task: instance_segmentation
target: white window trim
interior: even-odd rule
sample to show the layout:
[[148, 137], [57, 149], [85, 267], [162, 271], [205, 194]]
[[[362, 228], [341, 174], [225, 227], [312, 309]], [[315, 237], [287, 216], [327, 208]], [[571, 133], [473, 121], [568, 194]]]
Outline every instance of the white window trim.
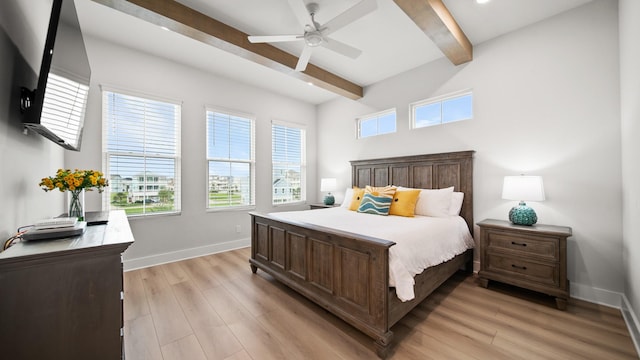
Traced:
[[[397, 109], [395, 108], [391, 108], [373, 113], [361, 116], [356, 118], [355, 124], [356, 128], [356, 139], [363, 139], [378, 136], [392, 134], [397, 132]], [[396, 122], [395, 131], [386, 133], [380, 133], [378, 132], [374, 135], [363, 137], [361, 135], [361, 122], [366, 120], [370, 120], [374, 118], [379, 118], [383, 116], [388, 114], [392, 114], [396, 115]]]
[[[208, 111], [222, 113], [229, 115], [250, 119], [252, 124], [251, 134], [252, 148], [252, 160], [249, 161], [241, 160], [236, 161], [241, 162], [249, 163], [251, 168], [251, 197], [253, 201], [253, 204], [248, 205], [216, 207], [209, 207], [209, 201], [208, 197], [209, 189], [209, 161], [216, 160], [208, 158], [208, 154], [205, 153], [205, 169], [206, 167], [205, 192], [207, 195], [205, 199], [205, 206], [206, 212], [219, 212], [242, 211], [256, 210], [256, 117], [252, 114], [217, 106], [205, 105], [205, 128], [206, 130], [206, 115]], [[208, 139], [208, 132], [205, 131], [205, 151], [207, 151]]]
[[[175, 160], [176, 175], [179, 179], [179, 186], [180, 190], [175, 196], [174, 200], [178, 205], [178, 210], [167, 212], [127, 215], [128, 220], [137, 219], [142, 219], [152, 217], [172, 216], [181, 215], [182, 207], [181, 196], [182, 198], [182, 181], [181, 166], [182, 158], [181, 154], [182, 144], [181, 130], [182, 122], [182, 109], [183, 101], [154, 94], [124, 88], [108, 84], [100, 84], [99, 87], [101, 91], [101, 110], [102, 132], [101, 136], [102, 146], [102, 166], [103, 172], [107, 178], [111, 177], [108, 171], [108, 154], [107, 150], [108, 144], [105, 140], [108, 123], [104, 115], [105, 111], [104, 92], [110, 92], [130, 96], [142, 98], [149, 100], [168, 103], [179, 106], [180, 112], [180, 120], [176, 125], [176, 143], [177, 141]], [[110, 190], [102, 192], [102, 211], [108, 210], [110, 202]], [[118, 155], [119, 153], [111, 153]]]
[[417, 101], [409, 104], [410, 124], [410, 129], [418, 129], [427, 128], [433, 126], [456, 122], [461, 121], [469, 120], [473, 119], [473, 105], [472, 108], [472, 114], [470, 118], [460, 119], [444, 123], [442, 121], [442, 113], [441, 116], [441, 121], [437, 124], [426, 126], [416, 126], [415, 110], [418, 107], [435, 104], [436, 103], [441, 103], [447, 100], [462, 97], [467, 95], [471, 95], [473, 102], [473, 93], [472, 89], [466, 89], [454, 92], [445, 94], [430, 98]]
[[[307, 197], [306, 193], [307, 187], [307, 137], [308, 132], [306, 125], [294, 122], [272, 119], [271, 122], [271, 126], [277, 125], [300, 129], [304, 131], [304, 136], [302, 140], [303, 144], [301, 151], [301, 174], [301, 194], [302, 200], [298, 201], [276, 204], [273, 203], [273, 182], [272, 184], [273, 176], [273, 153], [271, 153], [270, 180], [270, 187], [271, 207], [277, 207], [298, 205], [307, 204]], [[271, 127], [271, 142], [273, 141], [272, 134], [273, 129]], [[273, 149], [273, 143], [271, 143], [271, 149]]]

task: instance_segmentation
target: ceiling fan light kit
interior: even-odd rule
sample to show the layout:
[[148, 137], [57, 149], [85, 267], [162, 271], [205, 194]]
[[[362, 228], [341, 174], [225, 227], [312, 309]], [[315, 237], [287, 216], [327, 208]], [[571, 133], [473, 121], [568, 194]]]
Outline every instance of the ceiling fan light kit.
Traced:
[[322, 46], [347, 57], [355, 59], [361, 54], [361, 50], [355, 48], [349, 45], [327, 37], [331, 33], [344, 27], [372, 12], [376, 10], [377, 5], [375, 0], [363, 0], [357, 4], [338, 15], [323, 25], [321, 25], [315, 21], [315, 16], [319, 9], [318, 3], [310, 3], [307, 5], [301, 0], [288, 0], [289, 4], [298, 20], [305, 30], [303, 35], [248, 36], [248, 40], [252, 43], [277, 42], [286, 42], [304, 40], [305, 46], [298, 60], [295, 71], [304, 71], [310, 59], [312, 48]]
[[312, 47], [316, 47], [322, 44], [323, 40], [323, 38], [320, 32], [316, 31], [311, 31], [313, 32], [306, 32], [304, 35], [304, 39], [307, 45]]

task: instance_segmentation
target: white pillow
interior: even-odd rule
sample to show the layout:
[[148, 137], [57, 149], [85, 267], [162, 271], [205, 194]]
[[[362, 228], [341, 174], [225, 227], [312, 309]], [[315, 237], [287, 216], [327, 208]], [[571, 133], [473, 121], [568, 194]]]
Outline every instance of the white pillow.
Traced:
[[449, 213], [450, 216], [458, 216], [460, 213], [464, 198], [464, 193], [462, 192], [453, 192], [451, 198]]
[[437, 217], [448, 217], [450, 213], [452, 195], [454, 187], [452, 187], [441, 189], [422, 189], [416, 204], [415, 214], [419, 215]]
[[353, 188], [347, 188], [345, 193], [344, 198], [340, 207], [349, 209], [353, 196]]

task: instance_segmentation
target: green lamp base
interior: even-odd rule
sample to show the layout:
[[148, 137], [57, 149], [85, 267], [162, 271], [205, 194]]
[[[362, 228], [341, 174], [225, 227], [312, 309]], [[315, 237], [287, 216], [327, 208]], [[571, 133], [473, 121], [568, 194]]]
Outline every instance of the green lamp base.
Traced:
[[324, 197], [324, 204], [327, 205], [334, 205], [335, 201], [335, 199], [333, 195], [329, 194]]
[[513, 207], [509, 212], [509, 219], [513, 224], [518, 225], [522, 225], [531, 226], [537, 222], [537, 216], [535, 212], [531, 207], [527, 206], [525, 202], [521, 201], [518, 206]]

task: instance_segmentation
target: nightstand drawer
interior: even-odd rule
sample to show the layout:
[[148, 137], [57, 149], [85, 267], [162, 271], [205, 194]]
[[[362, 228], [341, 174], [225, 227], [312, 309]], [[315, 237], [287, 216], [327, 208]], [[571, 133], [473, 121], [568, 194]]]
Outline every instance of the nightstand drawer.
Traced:
[[559, 277], [559, 267], [555, 264], [547, 264], [530, 261], [521, 258], [505, 255], [505, 256], [493, 253], [489, 253], [487, 257], [488, 258], [487, 271], [498, 273], [502, 273], [510, 276], [523, 278], [529, 281], [533, 281], [542, 284], [560, 286]]
[[488, 251], [502, 251], [512, 253], [515, 255], [520, 254], [524, 256], [529, 256], [556, 262], [559, 258], [558, 251], [558, 242], [553, 238], [545, 238], [541, 236], [532, 237], [524, 235], [519, 235], [515, 236], [511, 233], [496, 232], [488, 231]]

